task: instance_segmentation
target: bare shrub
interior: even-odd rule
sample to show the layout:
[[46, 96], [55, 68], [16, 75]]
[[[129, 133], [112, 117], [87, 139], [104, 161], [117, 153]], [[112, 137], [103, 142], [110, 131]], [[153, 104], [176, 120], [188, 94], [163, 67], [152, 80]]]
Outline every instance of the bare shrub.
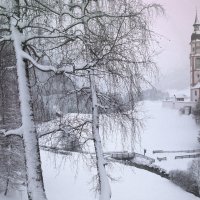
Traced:
[[170, 180], [174, 183], [182, 188], [188, 192], [192, 193], [197, 196], [199, 196], [198, 186], [197, 183], [196, 179], [192, 176], [190, 171], [175, 170], [171, 170], [173, 171], [170, 171]]

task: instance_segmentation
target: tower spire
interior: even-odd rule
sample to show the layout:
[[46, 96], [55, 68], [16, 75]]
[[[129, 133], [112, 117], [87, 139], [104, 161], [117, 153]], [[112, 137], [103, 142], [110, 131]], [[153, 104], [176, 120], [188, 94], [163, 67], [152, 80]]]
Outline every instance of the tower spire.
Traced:
[[197, 8], [196, 11], [195, 21], [193, 25], [195, 33], [200, 31], [200, 23], [199, 22]]
[[199, 25], [199, 22], [197, 9], [196, 7], [196, 13], [194, 25]]

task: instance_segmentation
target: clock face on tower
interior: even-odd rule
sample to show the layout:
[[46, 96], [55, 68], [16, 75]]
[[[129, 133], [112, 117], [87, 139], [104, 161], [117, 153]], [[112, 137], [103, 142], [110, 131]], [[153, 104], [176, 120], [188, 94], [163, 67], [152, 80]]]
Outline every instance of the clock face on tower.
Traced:
[[195, 60], [195, 68], [200, 70], [200, 57], [197, 57]]

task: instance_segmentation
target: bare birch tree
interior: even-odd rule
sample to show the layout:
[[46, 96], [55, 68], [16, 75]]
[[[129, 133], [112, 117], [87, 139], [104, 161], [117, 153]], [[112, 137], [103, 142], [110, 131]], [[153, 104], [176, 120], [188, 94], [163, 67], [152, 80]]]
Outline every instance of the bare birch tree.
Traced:
[[[11, 130], [5, 132], [6, 135], [19, 135], [23, 137], [24, 146], [25, 150], [25, 158], [27, 178], [27, 186], [28, 196], [29, 200], [42, 200], [46, 199], [46, 195], [44, 189], [39, 148], [38, 140], [37, 136], [32, 107], [28, 69], [29, 66], [27, 61], [32, 58], [29, 51], [30, 49], [34, 52], [34, 47], [33, 43], [29, 45], [28, 41], [40, 38], [40, 25], [45, 24], [48, 17], [47, 13], [42, 13], [42, 8], [34, 1], [22, 1], [14, 0], [9, 2], [5, 1], [2, 1], [0, 6], [1, 12], [0, 14], [4, 22], [1, 26], [1, 30], [2, 36], [0, 40], [2, 42], [12, 41], [14, 48], [15, 52], [18, 81], [19, 94], [21, 115], [22, 119], [22, 125], [19, 129]], [[51, 30], [43, 26], [43, 29], [46, 29], [49, 34], [53, 29], [53, 25]], [[48, 35], [45, 37], [52, 38], [56, 37]], [[38, 24], [38, 22], [41, 18], [42, 23]], [[47, 26], [49, 27], [50, 20], [48, 21]], [[35, 35], [35, 29], [37, 30]], [[37, 55], [36, 51], [34, 55]]]
[[[100, 134], [99, 133], [99, 109], [106, 107], [100, 103], [104, 100], [114, 110], [106, 114], [115, 116], [126, 116], [134, 122], [134, 110], [135, 103], [131, 98], [132, 108], [128, 115], [116, 102], [113, 103], [112, 95], [101, 95], [102, 93], [97, 86], [103, 85], [109, 81], [115, 81], [115, 84], [110, 83], [112, 89], [114, 85], [120, 90], [124, 89], [119, 85], [122, 83], [136, 93], [140, 87], [140, 83], [144, 78], [143, 72], [147, 71], [149, 64], [152, 64], [148, 48], [151, 38], [151, 32], [148, 27], [149, 23], [149, 16], [153, 8], [159, 8], [157, 4], [146, 5], [137, 0], [133, 1], [123, 1], [119, 2], [113, 1], [96, 1], [94, 0], [58, 2], [50, 1], [13, 0], [9, 2], [2, 0], [0, 6], [0, 16], [6, 20], [0, 27], [2, 35], [0, 42], [12, 41], [15, 51], [19, 90], [20, 106], [22, 118], [22, 126], [18, 129], [6, 131], [6, 135], [15, 134], [23, 137], [25, 152], [25, 159], [27, 175], [27, 188], [29, 200], [46, 200], [46, 195], [44, 189], [38, 141], [38, 137], [35, 126], [33, 112], [28, 69], [33, 66], [42, 71], [51, 71], [55, 73], [62, 73], [79, 77], [86, 77], [89, 84], [92, 101], [92, 122], [93, 138], [96, 155], [96, 164], [97, 168], [100, 193], [100, 200], [108, 200], [111, 196], [110, 188], [106, 173]], [[98, 80], [103, 80], [102, 83], [97, 84]]]
[[[100, 126], [105, 126], [99, 121], [100, 116], [99, 113], [100, 109], [109, 117], [116, 119], [124, 127], [129, 121], [132, 126], [133, 138], [135, 133], [134, 129], [136, 128], [137, 124], [136, 107], [138, 95], [140, 92], [141, 83], [145, 83], [145, 73], [152, 72], [152, 68], [154, 64], [152, 60], [152, 54], [150, 46], [153, 41], [151, 31], [149, 27], [150, 19], [146, 17], [149, 16], [156, 10], [162, 11], [162, 8], [157, 4], [145, 5], [138, 1], [124, 1], [120, 2], [112, 1], [106, 3], [105, 1], [87, 1], [87, 9], [81, 11], [85, 15], [90, 12], [98, 13], [102, 13], [101, 17], [96, 16], [90, 20], [84, 22], [84, 31], [83, 44], [85, 47], [82, 58], [88, 65], [92, 64], [87, 70], [89, 75], [81, 73], [88, 80], [91, 94], [92, 108], [92, 132], [94, 145], [96, 156], [96, 161], [99, 196], [99, 200], [109, 200], [111, 197], [111, 191], [105, 168], [106, 164], [103, 154], [103, 150], [101, 137], [99, 131]], [[127, 91], [130, 96], [128, 102], [121, 102], [116, 100], [113, 95], [117, 89], [119, 94]], [[127, 134], [123, 130], [122, 133]]]

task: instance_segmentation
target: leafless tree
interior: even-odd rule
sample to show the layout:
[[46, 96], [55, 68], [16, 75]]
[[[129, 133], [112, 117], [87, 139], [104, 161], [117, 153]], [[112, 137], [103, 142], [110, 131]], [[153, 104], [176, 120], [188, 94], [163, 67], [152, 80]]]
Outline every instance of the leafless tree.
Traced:
[[[120, 1], [122, 2], [111, 1], [105, 5], [105, 1], [88, 2], [87, 9], [78, 11], [86, 15], [89, 13], [102, 13], [101, 17], [97, 16], [89, 20], [84, 22], [82, 44], [78, 44], [84, 46], [81, 57], [82, 63], [86, 63], [85, 71], [76, 72], [76, 76], [81, 76], [85, 78], [84, 82], [90, 88], [89, 92], [91, 96], [92, 108], [92, 135], [96, 156], [96, 160], [97, 174], [99, 186], [100, 200], [107, 200], [111, 198], [111, 192], [105, 169], [106, 163], [104, 159], [103, 152], [102, 143], [99, 131], [100, 126], [105, 126], [105, 123], [100, 122], [100, 117], [99, 112], [101, 110], [108, 121], [108, 117], [118, 121], [123, 129], [128, 124], [132, 124], [132, 133], [134, 138], [135, 130], [138, 124], [137, 115], [137, 107], [138, 95], [140, 92], [141, 83], [145, 83], [145, 77], [146, 73], [151, 72], [155, 65], [152, 59], [152, 54], [150, 46], [153, 42], [152, 33], [149, 26], [151, 14], [155, 11], [163, 11], [161, 7], [155, 4], [147, 5], [137, 1]], [[124, 102], [115, 96], [117, 89], [119, 94], [125, 97], [126, 91], [130, 95], [128, 101]], [[126, 135], [126, 130], [120, 133]]]
[[[15, 52], [20, 104], [20, 108], [22, 119], [22, 125], [19, 129], [4, 131], [5, 135], [19, 135], [23, 137], [25, 152], [25, 164], [26, 162], [28, 196], [29, 200], [46, 200], [46, 195], [44, 189], [39, 150], [38, 137], [35, 126], [31, 92], [30, 85], [29, 69], [34, 67], [43, 72], [52, 72], [56, 74], [62, 73], [75, 79], [80, 78], [79, 82], [83, 81], [89, 86], [90, 90], [92, 106], [92, 132], [96, 155], [96, 164], [98, 172], [98, 177], [100, 189], [100, 199], [108, 200], [111, 196], [108, 180], [106, 176], [105, 165], [101, 140], [99, 133], [99, 109], [109, 106], [111, 111], [106, 114], [110, 116], [121, 118], [125, 116], [132, 121], [135, 127], [135, 103], [133, 94], [130, 98], [131, 108], [129, 112], [121, 107], [117, 101], [113, 101], [112, 94], [102, 95], [102, 88], [106, 85], [111, 86], [105, 90], [107, 94], [114, 88], [121, 90], [125, 87], [137, 94], [139, 90], [141, 81], [144, 80], [144, 72], [147, 72], [151, 61], [151, 55], [148, 48], [151, 44], [151, 32], [149, 29], [149, 17], [152, 13], [150, 10], [160, 8], [157, 4], [146, 5], [137, 0], [133, 1], [102, 1], [89, 0], [81, 1], [59, 1], [17, 0], [6, 1], [2, 0], [0, 4], [0, 16], [4, 19], [1, 25], [0, 30], [2, 34], [0, 41], [2, 43], [9, 41], [13, 42]], [[106, 102], [105, 105], [100, 105], [102, 101]]]

